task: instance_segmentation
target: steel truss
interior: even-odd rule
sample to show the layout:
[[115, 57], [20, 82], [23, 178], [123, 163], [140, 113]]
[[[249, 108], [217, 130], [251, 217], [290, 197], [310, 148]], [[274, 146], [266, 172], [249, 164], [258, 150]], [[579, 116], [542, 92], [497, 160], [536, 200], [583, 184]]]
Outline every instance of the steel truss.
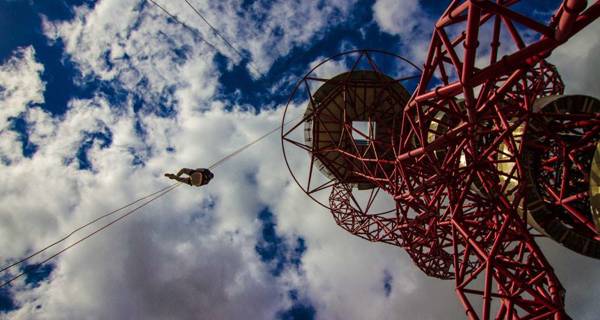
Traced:
[[[401, 138], [398, 147], [398, 170], [401, 174], [395, 197], [399, 204], [418, 212], [417, 217], [429, 216], [428, 231], [440, 254], [438, 258], [445, 265], [450, 254], [453, 260], [451, 273], [456, 283], [456, 291], [469, 319], [561, 319], [567, 317], [564, 308], [564, 290], [527, 228], [527, 196], [530, 183], [523, 155], [533, 105], [539, 97], [562, 93], [564, 86], [554, 68], [543, 60], [555, 48], [599, 16], [600, 3], [595, 3], [585, 11], [585, 1], [565, 1], [547, 26], [510, 9], [518, 1], [453, 1], [436, 24], [421, 80], [414, 96], [403, 114]], [[528, 32], [536, 34], [539, 40], [527, 44], [522, 35]], [[490, 30], [485, 34], [480, 34], [480, 30]]]
[[[366, 147], [344, 142], [328, 123], [339, 123], [349, 137], [352, 133], [347, 115], [327, 114], [327, 109], [319, 110], [326, 100], [314, 101], [310, 81], [319, 81], [335, 86], [342, 92], [356, 85], [349, 82], [360, 58], [368, 59], [373, 71], [380, 72], [367, 51], [362, 51], [343, 81], [315, 77], [312, 70], [299, 82], [288, 103], [298, 100], [297, 92], [308, 92], [309, 109], [299, 125], [282, 129], [282, 142], [288, 168], [304, 192], [330, 210], [337, 224], [353, 234], [371, 241], [383, 242], [404, 248], [418, 267], [431, 277], [455, 280], [457, 294], [469, 319], [568, 319], [564, 306], [565, 291], [534, 239], [530, 225], [547, 235], [551, 235], [557, 223], [539, 215], [539, 207], [530, 204], [556, 204], [565, 210], [574, 232], [586, 239], [600, 240], [596, 226], [574, 206], [569, 206], [586, 195], [582, 188], [590, 180], [582, 161], [592, 161], [577, 154], [592, 151], [600, 130], [598, 111], [587, 111], [590, 121], [582, 121], [581, 116], [556, 115], [551, 122], [578, 133], [576, 147], [557, 149], [556, 145], [566, 145], [551, 132], [554, 128], [538, 120], [552, 118], [546, 110], [536, 109], [536, 102], [564, 93], [564, 85], [555, 67], [544, 60], [556, 48], [600, 16], [600, 0], [586, 8], [586, 0], [565, 0], [548, 23], [539, 22], [515, 10], [518, 0], [452, 1], [436, 24], [420, 79], [414, 93], [398, 117], [385, 127], [391, 136], [382, 140], [370, 139]], [[286, 144], [307, 151], [311, 156], [307, 180], [300, 181], [288, 161]], [[395, 198], [395, 208], [382, 212], [373, 209], [372, 202], [382, 189]], [[291, 138], [293, 131], [308, 123], [312, 130], [307, 141], [328, 141], [325, 148]], [[355, 195], [357, 183], [374, 187], [362, 205]], [[313, 173], [318, 165], [330, 178], [326, 181], [314, 185]], [[395, 95], [385, 92], [392, 82], [382, 77], [380, 85], [381, 102]], [[581, 253], [592, 255], [586, 246], [563, 244]], [[330, 192], [327, 204], [314, 195], [321, 191]], [[342, 109], [353, 107], [357, 102], [345, 97]], [[322, 121], [324, 130], [314, 130], [314, 122]], [[531, 156], [536, 147], [541, 157]], [[564, 184], [573, 177], [575, 184]]]

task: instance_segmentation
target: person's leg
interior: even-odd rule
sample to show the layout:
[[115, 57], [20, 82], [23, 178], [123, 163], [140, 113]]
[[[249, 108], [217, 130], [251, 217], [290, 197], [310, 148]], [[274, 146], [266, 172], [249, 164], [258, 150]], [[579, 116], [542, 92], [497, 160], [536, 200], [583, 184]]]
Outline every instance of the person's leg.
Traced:
[[179, 177], [175, 176], [177, 177], [172, 178], [180, 182], [187, 184], [191, 186], [192, 185], [191, 180], [191, 178], [187, 177]]
[[192, 185], [191, 180], [191, 178], [187, 177], [180, 177], [174, 174], [168, 173], [167, 173], [164, 175], [170, 179], [175, 180], [176, 180], [183, 183], [190, 185]]
[[194, 170], [187, 168], [183, 168], [177, 173], [177, 177], [179, 177], [183, 174], [191, 175], [194, 171]]

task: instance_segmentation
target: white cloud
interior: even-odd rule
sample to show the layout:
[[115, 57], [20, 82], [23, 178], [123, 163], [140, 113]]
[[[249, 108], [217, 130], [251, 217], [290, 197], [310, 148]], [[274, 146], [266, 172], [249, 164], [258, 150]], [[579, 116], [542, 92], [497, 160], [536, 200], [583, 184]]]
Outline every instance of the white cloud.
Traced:
[[[270, 318], [285, 304], [285, 286], [271, 276], [254, 251], [259, 226], [255, 214], [262, 205], [258, 194], [271, 198], [286, 180], [284, 175], [270, 170], [279, 166], [277, 140], [272, 138], [267, 146], [263, 145], [224, 165], [209, 188], [194, 189], [183, 187], [144, 210], [142, 214], [86, 243], [58, 260], [50, 282], [32, 291], [17, 285], [16, 300], [25, 306], [9, 316], [16, 319], [49, 318], [80, 318], [90, 314], [95, 318], [113, 318], [126, 317], [159, 319], [173, 316], [177, 318]], [[6, 182], [0, 191], [2, 204], [2, 241], [15, 245], [2, 248], [2, 256], [17, 257], [41, 243], [47, 243], [83, 223], [164, 184], [162, 172], [180, 167], [201, 165], [217, 158], [262, 133], [265, 126], [276, 127], [279, 120], [276, 114], [265, 112], [258, 116], [241, 113], [227, 113], [218, 109], [207, 113], [193, 112], [183, 119], [160, 119], [154, 116], [146, 116], [149, 146], [155, 151], [144, 168], [131, 168], [132, 155], [126, 150], [113, 146], [103, 149], [96, 145], [87, 152], [95, 172], [77, 170], [77, 164], [64, 165], [64, 159], [74, 156], [86, 132], [98, 131], [103, 124], [110, 127], [115, 141], [126, 141], [131, 135], [132, 115], [114, 114], [102, 97], [89, 101], [73, 101], [68, 112], [30, 160], [2, 169]], [[255, 170], [268, 173], [260, 177], [271, 185], [267, 191], [242, 177]], [[187, 126], [187, 121], [193, 122], [206, 135], [204, 143], [199, 143], [194, 131], [179, 130], [179, 125]], [[172, 141], [171, 146], [181, 151], [173, 156], [161, 150], [167, 144], [157, 137], [166, 134]], [[218, 140], [217, 129], [236, 128], [230, 139], [214, 144]], [[210, 198], [217, 200], [214, 208], [207, 207]], [[40, 132], [45, 127], [43, 119], [31, 125], [40, 124]], [[274, 156], [258, 161], [265, 154]]]
[[549, 61], [557, 66], [559, 72], [565, 83], [567, 93], [576, 94], [585, 94], [597, 97], [600, 97], [600, 85], [597, 72], [600, 65], [600, 39], [598, 35], [600, 32], [600, 22], [596, 21], [590, 25], [556, 50], [552, 54]]
[[43, 103], [44, 99], [43, 93], [45, 88], [45, 84], [41, 79], [41, 74], [44, 70], [44, 66], [35, 60], [35, 52], [34, 47], [17, 48], [11, 57], [4, 64], [0, 66], [0, 160], [14, 162], [22, 159], [21, 151], [23, 146], [16, 132], [9, 130], [11, 125], [11, 118], [17, 118], [31, 106]]
[[373, 6], [373, 18], [381, 30], [400, 37], [402, 45], [400, 48], [401, 54], [405, 54], [410, 59], [418, 64], [424, 62], [425, 56], [427, 52], [427, 45], [435, 22], [423, 11], [419, 0], [403, 0], [399, 1], [391, 0], [377, 0]]
[[[211, 61], [213, 53], [200, 38], [204, 38], [217, 47], [220, 52], [236, 63], [240, 63], [240, 56], [218, 37], [210, 29], [184, 2], [156, 2], [198, 32], [192, 32], [175, 23], [168, 23], [165, 14], [151, 3], [134, 0], [121, 1], [104, 0], [91, 9], [83, 7], [76, 10], [76, 17], [73, 21], [57, 24], [45, 20], [45, 33], [53, 39], [62, 38], [66, 43], [66, 49], [80, 65], [84, 75], [94, 74], [106, 80], [120, 78], [133, 84], [140, 75], [133, 70], [120, 68], [126, 55], [153, 85], [152, 89], [160, 91], [156, 83], [177, 84], [180, 79], [172, 70], [173, 66], [155, 57], [159, 55], [173, 55], [156, 48], [190, 50], [189, 57], [203, 56], [203, 61]], [[272, 3], [254, 2], [247, 8], [243, 8], [240, 0], [202, 3], [191, 2], [222, 35], [239, 51], [248, 51], [254, 67], [265, 74], [276, 58], [287, 55], [293, 47], [308, 45], [313, 39], [324, 35], [328, 28], [344, 21], [352, 6], [353, 0], [328, 2], [316, 1], [293, 2], [289, 1], [279, 1]], [[256, 75], [251, 65], [249, 71]], [[176, 75], [173, 79], [167, 75]]]
[[[178, 108], [177, 118], [162, 118], [146, 112], [135, 114], [131, 100], [114, 105], [103, 95], [70, 101], [67, 113], [59, 118], [53, 118], [43, 110], [21, 103], [19, 112], [26, 112], [30, 140], [40, 147], [33, 157], [8, 166], [2, 165], [3, 183], [0, 189], [1, 242], [13, 244], [1, 248], [0, 257], [17, 257], [68, 232], [78, 225], [165, 184], [162, 172], [185, 166], [200, 166], [216, 159], [262, 133], [265, 125], [276, 127], [279, 120], [275, 114], [266, 112], [256, 116], [242, 112], [228, 113], [222, 110], [223, 103], [211, 99], [217, 84], [215, 71], [210, 63], [213, 55], [198, 40], [171, 24], [158, 12], [136, 16], [116, 10], [122, 3], [103, 1], [93, 10], [79, 8], [74, 23], [53, 26], [46, 20], [47, 30], [56, 29], [84, 76], [114, 81], [133, 92], [147, 95], [146, 103], [155, 103], [147, 109], [155, 109], [167, 89], [173, 87], [173, 94], [166, 95]], [[139, 318], [270, 318], [286, 304], [285, 285], [278, 285], [254, 252], [258, 226], [255, 215], [261, 205], [250, 181], [237, 181], [257, 165], [274, 167], [277, 163], [245, 161], [224, 174], [217, 173], [213, 190], [182, 190], [164, 198], [160, 205], [146, 208], [145, 215], [89, 242], [86, 250], [74, 250], [57, 261], [57, 267], [49, 282], [29, 291], [21, 280], [13, 291], [21, 308], [8, 316], [12, 318], [112, 318], [130, 317]], [[77, 151], [89, 133], [111, 131], [113, 144], [103, 149], [96, 141], [86, 153], [94, 171], [78, 170]], [[119, 60], [116, 52], [106, 64], [104, 48], [115, 39], [116, 51], [132, 58]], [[190, 46], [190, 58], [183, 60], [173, 54], [173, 47]], [[129, 147], [142, 154], [147, 164], [143, 167], [131, 166], [134, 156]], [[22, 92], [39, 91], [35, 82], [27, 81], [17, 87]], [[134, 128], [138, 120], [147, 132], [144, 137], [137, 135]], [[212, 197], [218, 202], [213, 210], [203, 205]], [[178, 150], [176, 156], [165, 151], [168, 146]], [[279, 148], [270, 148], [264, 154], [278, 154]], [[10, 146], [13, 153], [20, 154], [20, 146]], [[12, 64], [6, 64], [2, 70], [13, 70]], [[140, 24], [135, 29], [131, 27], [137, 20]], [[251, 160], [260, 156], [254, 151]], [[223, 135], [228, 128], [235, 131]]]
[[406, 0], [402, 1], [384, 0], [378, 0], [373, 6], [374, 18], [382, 30], [392, 34], [396, 34], [401, 36], [404, 38], [411, 38], [414, 33], [414, 29], [423, 27], [420, 23], [424, 14], [421, 8], [418, 0]]
[[29, 47], [17, 49], [13, 54], [14, 55], [0, 67], [0, 100], [2, 103], [0, 106], [0, 130], [6, 129], [8, 118], [12, 117], [16, 117], [29, 106], [36, 104], [40, 104], [44, 102], [43, 92], [45, 88], [45, 83], [41, 80], [40, 75], [44, 70], [44, 66], [35, 60], [35, 49], [29, 45]]
[[65, 51], [80, 69], [84, 81], [90, 77], [108, 81], [115, 81], [131, 92], [143, 93], [146, 110], [156, 109], [156, 103], [160, 97], [174, 88], [184, 87], [194, 91], [189, 93], [190, 103], [196, 103], [214, 92], [217, 83], [214, 79], [215, 68], [207, 62], [212, 60], [215, 52], [196, 34], [174, 23], [169, 23], [163, 12], [145, 2], [142, 6], [138, 0], [116, 1], [100, 1], [94, 8], [80, 7], [75, 10], [76, 14], [72, 21], [56, 23], [44, 19], [44, 29], [47, 36], [55, 40], [61, 39], [65, 44]]
[[[210, 2], [199, 4], [193, 1], [205, 15], [207, 19], [233, 43], [237, 44], [237, 48], [248, 50], [256, 67], [263, 73], [267, 71], [276, 58], [287, 55], [293, 47], [298, 46], [310, 45], [311, 41], [324, 35], [328, 28], [343, 22], [350, 13], [354, 0], [319, 1], [282, 1], [268, 2], [258, 1], [254, 2], [247, 8], [243, 8], [241, 0], [233, 0], [221, 2]], [[207, 29], [197, 17], [193, 17], [188, 21], [193, 21], [202, 28]], [[234, 56], [230, 51], [229, 55]]]

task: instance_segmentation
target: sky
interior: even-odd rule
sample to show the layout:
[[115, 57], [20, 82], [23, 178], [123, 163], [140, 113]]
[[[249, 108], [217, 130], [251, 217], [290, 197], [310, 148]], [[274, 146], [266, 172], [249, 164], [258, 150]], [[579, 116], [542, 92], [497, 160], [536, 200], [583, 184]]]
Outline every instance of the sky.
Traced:
[[[190, 0], [234, 47], [233, 51], [181, 0], [155, 0], [190, 27], [181, 26], [150, 2], [138, 0], [0, 0], [0, 264], [12, 262], [61, 237], [83, 223], [169, 184], [162, 173], [185, 167], [205, 167], [280, 125], [284, 108], [295, 82], [320, 61], [339, 52], [363, 48], [388, 50], [422, 65], [434, 22], [446, 7], [446, 1], [412, 0], [253, 1], [249, 0], [206, 1]], [[34, 262], [0, 276], [0, 281], [23, 270], [27, 275], [0, 291], [0, 319], [461, 319], [465, 314], [453, 292], [453, 282], [427, 278], [398, 247], [364, 241], [337, 227], [329, 212], [308, 198], [294, 183], [284, 163], [278, 133], [219, 166], [210, 185], [201, 189], [181, 187], [135, 214], [39, 268]], [[574, 319], [596, 319], [599, 311], [596, 297], [600, 294], [600, 262], [572, 253], [549, 240], [539, 240], [567, 291], [567, 309]], [[596, 22], [553, 53], [549, 60], [559, 68], [568, 92], [599, 96], [600, 22]], [[560, 1], [524, 1], [520, 9], [541, 20], [548, 19]], [[293, 101], [289, 113], [301, 114], [307, 102]], [[294, 165], [306, 165], [308, 158], [300, 157]]]

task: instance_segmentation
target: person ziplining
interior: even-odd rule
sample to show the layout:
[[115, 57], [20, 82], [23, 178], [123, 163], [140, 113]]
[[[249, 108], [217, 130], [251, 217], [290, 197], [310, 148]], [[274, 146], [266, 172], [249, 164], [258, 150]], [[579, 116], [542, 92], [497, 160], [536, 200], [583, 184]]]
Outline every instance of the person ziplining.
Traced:
[[[165, 173], [165, 176], [170, 179], [174, 180], [193, 186], [199, 187], [207, 184], [213, 179], [214, 175], [209, 169], [203, 168], [192, 169], [186, 168], [182, 168], [177, 174]], [[188, 175], [183, 177], [182, 175]]]
[[[38, 263], [32, 264], [32, 266], [39, 267], [88, 239], [96, 235], [129, 216], [139, 211], [138, 210], [148, 205], [152, 202], [164, 196], [183, 184], [200, 187], [206, 185], [213, 179], [214, 175], [211, 171], [226, 161], [236, 156], [242, 152], [298, 118], [302, 116], [302, 113], [296, 117], [284, 123], [227, 155], [215, 162], [209, 168], [199, 168], [195, 169], [183, 168], [176, 174], [168, 173], [163, 174], [168, 178], [179, 182], [166, 187], [141, 197], [134, 201], [121, 207], [96, 218], [76, 228], [72, 231], [61, 238], [22, 258], [0, 267], [0, 289], [9, 285], [14, 281], [26, 275], [27, 271], [23, 269], [14, 276], [9, 273], [12, 269], [25, 263], [54, 247], [64, 242], [83, 230], [92, 226], [101, 221], [117, 215], [114, 219], [90, 232], [72, 243], [52, 254]], [[187, 28], [192, 29], [177, 18], [152, 0], [149, 0], [177, 22]], [[257, 73], [261, 73], [258, 69], [253, 67]], [[215, 47], [205, 40], [210, 46]], [[3, 278], [8, 275], [8, 279]]]

